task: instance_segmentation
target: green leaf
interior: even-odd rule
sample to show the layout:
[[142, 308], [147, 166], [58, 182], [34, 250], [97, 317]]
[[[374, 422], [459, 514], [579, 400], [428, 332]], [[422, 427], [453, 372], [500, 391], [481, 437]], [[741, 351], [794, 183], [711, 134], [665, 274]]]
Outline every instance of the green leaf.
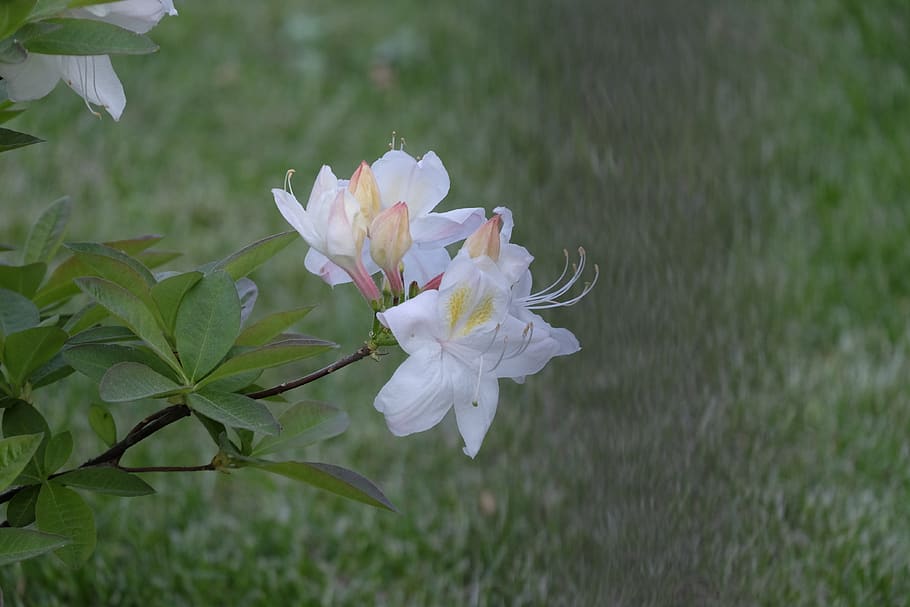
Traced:
[[0, 40], [14, 33], [26, 20], [34, 7], [36, 0], [4, 0], [0, 5]]
[[323, 463], [290, 461], [286, 462], [272, 462], [251, 459], [249, 465], [276, 474], [309, 484], [330, 492], [377, 507], [393, 511], [397, 511], [378, 487], [366, 478], [350, 470], [337, 466]]
[[60, 536], [27, 529], [13, 528], [1, 528], [0, 533], [0, 566], [28, 559], [56, 549], [61, 549], [68, 543], [68, 539]]
[[223, 270], [227, 272], [233, 280], [237, 280], [253, 271], [269, 259], [282, 250], [299, 237], [296, 231], [289, 231], [267, 237], [251, 244], [215, 264], [211, 269], [212, 272]]
[[178, 308], [185, 295], [203, 276], [202, 272], [192, 271], [171, 276], [162, 280], [152, 287], [151, 292], [152, 297], [156, 304], [163, 320], [166, 331], [173, 333]]
[[13, 436], [0, 440], [0, 491], [4, 490], [12, 484], [31, 460], [43, 441], [44, 433]]
[[276, 342], [251, 350], [241, 353], [229, 359], [203, 380], [198, 383], [200, 387], [215, 380], [252, 370], [268, 368], [285, 364], [315, 355], [337, 346], [336, 344], [314, 338], [305, 338], [301, 339], [292, 339]]
[[[85, 263], [74, 255], [67, 258], [54, 270], [44, 286], [39, 289], [34, 298], [35, 303], [39, 306], [43, 307], [78, 293], [79, 291], [73, 281], [77, 277], [84, 276], [91, 273]], [[106, 246], [119, 250], [128, 255], [136, 256], [162, 239], [161, 235], [146, 235], [129, 239], [104, 242]], [[152, 267], [149, 263], [145, 263], [146, 267]]]
[[156, 268], [181, 256], [183, 254], [177, 251], [159, 250], [145, 250], [135, 256], [148, 268]]
[[41, 486], [36, 484], [21, 488], [10, 500], [7, 507], [6, 517], [12, 527], [23, 527], [29, 525], [35, 521], [35, 507]]
[[135, 54], [147, 54], [157, 50], [158, 46], [146, 36], [100, 21], [81, 19], [54, 19], [43, 22], [57, 27], [31, 37], [22, 43], [29, 52], [52, 55], [84, 55]]
[[248, 278], [241, 278], [236, 281], [235, 286], [240, 302], [241, 307], [240, 312], [240, 319], [241, 325], [246, 322], [254, 307], [258, 296], [258, 288], [254, 282]]
[[51, 437], [46, 446], [44, 459], [45, 465], [44, 469], [47, 475], [51, 475], [65, 465], [71, 454], [73, 449], [73, 439], [70, 431], [65, 431]]
[[124, 497], [131, 497], [147, 495], [155, 493], [154, 489], [139, 477], [116, 468], [104, 466], [106, 467], [97, 467], [81, 468], [66, 473], [53, 479], [57, 482], [75, 488]]
[[45, 448], [51, 434], [50, 430], [46, 421], [39, 411], [32, 405], [22, 400], [17, 399], [13, 405], [3, 409], [2, 430], [4, 437], [40, 434], [43, 438], [37, 449], [33, 458], [26, 465], [18, 478], [14, 480], [14, 484], [19, 485], [38, 483], [42, 481], [45, 476], [41, 469], [44, 459]]
[[232, 427], [249, 429], [267, 434], [277, 434], [280, 429], [279, 425], [265, 405], [251, 398], [235, 393], [224, 393], [207, 390], [202, 391], [188, 395], [189, 404], [192, 409], [216, 421]]
[[0, 153], [42, 142], [45, 140], [27, 134], [3, 128], [0, 128]]
[[[72, 334], [82, 332], [98, 324], [109, 316], [109, 312], [104, 308], [94, 303], [90, 303], [79, 310], [68, 319], [63, 328], [67, 332]], [[134, 338], [138, 341], [139, 338], [133, 334]]]
[[62, 242], [71, 215], [72, 203], [68, 197], [63, 197], [52, 203], [42, 214], [32, 228], [28, 236], [24, 250], [23, 259], [25, 263], [41, 262], [47, 263], [52, 260]]
[[0, 340], [8, 335], [34, 327], [40, 322], [39, 310], [32, 301], [16, 292], [0, 288]]
[[307, 306], [291, 310], [275, 313], [267, 316], [243, 330], [235, 342], [237, 346], [261, 346], [303, 318], [315, 307]]
[[117, 441], [116, 423], [110, 412], [104, 407], [98, 404], [92, 404], [89, 409], [88, 417], [90, 426], [96, 434], [109, 447], [113, 446]]
[[62, 355], [62, 352], [59, 352], [48, 361], [40, 366], [29, 374], [27, 380], [30, 385], [34, 389], [56, 382], [68, 376], [74, 372], [74, 369], [67, 364]]
[[127, 341], [137, 341], [138, 337], [128, 328], [120, 326], [101, 326], [88, 329], [72, 336], [68, 342], [69, 345], [77, 345], [95, 343], [107, 343]]
[[129, 362], [140, 363], [150, 368], [159, 374], [173, 380], [172, 371], [155, 356], [147, 350], [123, 345], [97, 343], [95, 344], [86, 344], [65, 348], [63, 355], [68, 363], [80, 372], [96, 381], [100, 381], [109, 368], [121, 362]]
[[94, 550], [96, 542], [96, 530], [92, 511], [81, 497], [72, 490], [52, 481], [42, 484], [36, 505], [36, 517], [38, 528], [42, 531], [62, 536], [70, 540], [69, 544], [56, 550], [57, 556], [70, 567], [77, 567], [85, 562]]
[[[21, 114], [26, 110], [22, 109], [19, 109], [17, 110], [0, 110], [0, 124], [7, 122]], [[4, 62], [4, 59], [10, 58], [0, 49], [0, 62]], [[22, 60], [26, 59], [26, 54], [23, 48], [22, 53]], [[0, 47], [1, 49], [4, 43], [0, 42]], [[15, 44], [14, 48], [22, 48]]]
[[21, 386], [31, 371], [39, 367], [57, 354], [66, 342], [68, 335], [59, 327], [35, 327], [14, 333], [7, 336], [3, 345], [3, 360], [7, 370], [9, 380], [13, 385]]
[[34, 8], [29, 18], [34, 21], [39, 19], [44, 18], [58, 14], [63, 10], [69, 8], [69, 0], [37, 0]]
[[37, 262], [19, 266], [0, 265], [0, 288], [6, 289], [17, 292], [28, 298], [35, 294], [46, 272], [46, 264], [42, 262]]
[[305, 401], [297, 403], [280, 415], [278, 420], [282, 428], [280, 433], [276, 436], [269, 436], [263, 437], [250, 453], [254, 456], [259, 456], [275, 452], [291, 445], [300, 447], [336, 436], [344, 432], [349, 424], [349, 417], [344, 411], [326, 403], [311, 401]]
[[121, 287], [103, 279], [95, 278], [77, 278], [75, 283], [100, 305], [119, 318], [135, 333], [147, 343], [152, 350], [182, 376], [182, 370], [180, 364], [175, 357], [154, 316], [141, 300]]
[[233, 280], [224, 272], [215, 272], [204, 277], [185, 295], [176, 315], [175, 330], [176, 345], [185, 369], [192, 381], [196, 380], [204, 376], [220, 362], [228, 352], [240, 331], [240, 304]]
[[125, 402], [172, 395], [185, 389], [166, 377], [161, 375], [145, 365], [133, 362], [122, 362], [114, 365], [102, 377], [99, 387], [100, 397], [107, 402]]
[[261, 370], [255, 370], [237, 374], [219, 380], [215, 380], [210, 382], [206, 381], [206, 387], [212, 390], [222, 392], [237, 392], [249, 386], [258, 379], [261, 374]]
[[77, 258], [94, 271], [90, 275], [106, 279], [124, 288], [145, 301], [148, 306], [151, 301], [149, 290], [156, 282], [151, 272], [141, 262], [114, 248], [97, 243], [67, 243], [66, 247], [74, 252]]
[[226, 440], [227, 430], [223, 424], [208, 417], [198, 411], [194, 411], [194, 415], [198, 419], [212, 439], [215, 444], [221, 448], [223, 440]]

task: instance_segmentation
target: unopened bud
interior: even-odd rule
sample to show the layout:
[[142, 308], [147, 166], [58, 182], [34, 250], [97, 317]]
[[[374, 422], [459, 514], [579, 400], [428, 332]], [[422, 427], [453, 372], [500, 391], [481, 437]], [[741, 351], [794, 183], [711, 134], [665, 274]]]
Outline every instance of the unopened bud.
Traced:
[[361, 208], [361, 212], [368, 222], [373, 220], [380, 212], [381, 206], [381, 198], [378, 186], [373, 173], [369, 165], [364, 160], [351, 177], [348, 188], [357, 200]]
[[409, 222], [408, 207], [404, 202], [399, 202], [378, 214], [373, 221], [370, 227], [370, 253], [373, 259], [386, 275], [388, 279], [393, 293], [402, 295], [404, 288], [400, 268], [401, 260], [412, 245]]
[[479, 227], [473, 234], [467, 238], [464, 244], [464, 248], [472, 258], [486, 256], [494, 261], [498, 261], [500, 253], [500, 233], [502, 226], [502, 220], [499, 214], [494, 214], [492, 218]]

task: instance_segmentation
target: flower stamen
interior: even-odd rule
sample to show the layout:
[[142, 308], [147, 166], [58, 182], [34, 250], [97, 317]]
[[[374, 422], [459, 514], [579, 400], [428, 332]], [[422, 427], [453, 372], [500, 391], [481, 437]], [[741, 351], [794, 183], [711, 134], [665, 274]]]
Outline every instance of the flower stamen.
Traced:
[[579, 259], [578, 265], [572, 264], [573, 273], [566, 283], [560, 287], [559, 285], [565, 277], [568, 266], [568, 254], [564, 251], [566, 255], [566, 264], [562, 273], [556, 281], [544, 289], [528, 296], [521, 300], [525, 307], [530, 310], [548, 309], [558, 307], [568, 307], [577, 303], [589, 293], [596, 283], [599, 277], [599, 266], [595, 263], [594, 268], [595, 275], [592, 281], [584, 283], [583, 291], [576, 296], [566, 301], [557, 300], [570, 290], [582, 276], [586, 263], [586, 253], [583, 247], [578, 247]]
[[291, 185], [291, 178], [296, 173], [295, 169], [288, 169], [285, 176], [284, 185], [284, 189], [292, 195], [294, 195]]

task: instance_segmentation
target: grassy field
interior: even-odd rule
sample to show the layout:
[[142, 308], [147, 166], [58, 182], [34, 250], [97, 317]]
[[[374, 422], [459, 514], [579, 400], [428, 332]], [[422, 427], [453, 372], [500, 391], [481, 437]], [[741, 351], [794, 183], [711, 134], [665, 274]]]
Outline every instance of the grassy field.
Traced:
[[[555, 311], [547, 318], [576, 332], [584, 349], [519, 386], [503, 384], [499, 413], [476, 461], [465, 458], [453, 422], [404, 440], [392, 437], [370, 402], [401, 356], [360, 364], [298, 394], [340, 403], [353, 418], [347, 434], [294, 456], [346, 465], [376, 480], [402, 512], [394, 515], [252, 474], [149, 477], [159, 494], [136, 501], [96, 499], [100, 547], [86, 568], [69, 572], [51, 556], [0, 570], [4, 599], [11, 605], [381, 604], [558, 605], [907, 604], [910, 530], [902, 509], [908, 490], [907, 310], [910, 305], [906, 163], [910, 16], [902, 4], [820, 1], [796, 10], [783, 2], [757, 6], [715, 2], [486, 3], [479, 0], [444, 6], [404, 3], [290, 3], [187, 3], [153, 32], [161, 53], [116, 62], [129, 99], [121, 124], [93, 119], [71, 92], [60, 89], [12, 124], [51, 141], [0, 157], [3, 208], [0, 241], [16, 241], [48, 201], [69, 193], [79, 205], [70, 238], [103, 240], [146, 232], [167, 234], [166, 245], [186, 252], [178, 270], [222, 256], [244, 243], [286, 228], [268, 193], [293, 166], [302, 192], [323, 162], [344, 173], [382, 153], [394, 128], [414, 154], [435, 149], [453, 177], [446, 207], [508, 204], [516, 213], [516, 239], [532, 249], [539, 283], [559, 273], [563, 249], [583, 245], [603, 270], [598, 288], [576, 308]], [[322, 304], [302, 328], [356, 349], [370, 324], [357, 295], [342, 287], [333, 292], [302, 268], [303, 243], [257, 272], [260, 312], [306, 303]], [[130, 463], [199, 463], [212, 456], [203, 437], [186, 422], [134, 454]], [[46, 410], [57, 423], [81, 419], [93, 395], [76, 379], [71, 392], [51, 394]], [[123, 428], [147, 412], [140, 404], [116, 412]]]

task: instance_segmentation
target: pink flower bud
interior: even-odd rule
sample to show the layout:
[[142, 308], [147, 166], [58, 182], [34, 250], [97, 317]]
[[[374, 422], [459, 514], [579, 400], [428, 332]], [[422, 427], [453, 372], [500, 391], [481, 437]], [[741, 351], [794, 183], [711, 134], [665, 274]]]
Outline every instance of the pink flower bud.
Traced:
[[466, 240], [463, 247], [472, 258], [486, 256], [495, 262], [499, 260], [501, 242], [500, 241], [500, 233], [502, 226], [502, 220], [500, 215], [494, 213], [493, 217], [482, 225], [472, 234]]
[[378, 185], [374, 175], [369, 165], [364, 160], [351, 177], [348, 187], [360, 205], [362, 215], [365, 217], [367, 222], [371, 221], [379, 214], [381, 207], [381, 198]]
[[370, 229], [370, 252], [373, 259], [382, 269], [389, 281], [391, 289], [394, 294], [402, 294], [404, 290], [400, 267], [402, 258], [412, 245], [412, 238], [410, 232], [408, 208], [405, 202], [399, 202], [378, 214], [372, 222]]

